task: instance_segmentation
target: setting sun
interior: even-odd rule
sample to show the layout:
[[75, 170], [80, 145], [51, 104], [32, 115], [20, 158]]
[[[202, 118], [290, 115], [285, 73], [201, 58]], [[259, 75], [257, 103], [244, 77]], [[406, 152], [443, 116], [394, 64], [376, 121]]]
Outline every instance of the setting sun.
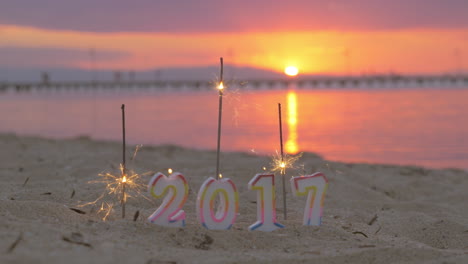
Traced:
[[295, 76], [297, 75], [299, 71], [297, 67], [293, 66], [290, 66], [286, 67], [284, 71], [286, 75], [291, 76]]

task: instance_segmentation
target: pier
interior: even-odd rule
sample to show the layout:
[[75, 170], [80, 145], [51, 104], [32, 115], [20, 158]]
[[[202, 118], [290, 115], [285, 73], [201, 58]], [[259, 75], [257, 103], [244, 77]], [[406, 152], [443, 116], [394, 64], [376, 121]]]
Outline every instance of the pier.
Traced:
[[[374, 76], [344, 77], [304, 77], [264, 80], [257, 79], [249, 80], [243, 80], [225, 81], [226, 85], [233, 87], [240, 90], [278, 90], [294, 88], [297, 89], [337, 89], [360, 88], [374, 89], [397, 88], [468, 88], [468, 75], [461, 75], [451, 76], [447, 75], [419, 76], [375, 75]], [[184, 81], [168, 80], [146, 81], [131, 80], [133, 81], [105, 81], [47, 82], [6, 82], [0, 83], [0, 93], [23, 93], [57, 91], [61, 92], [74, 91], [119, 91], [123, 90], [128, 91], [200, 91], [214, 89], [216, 83], [213, 81], [190, 80]]]

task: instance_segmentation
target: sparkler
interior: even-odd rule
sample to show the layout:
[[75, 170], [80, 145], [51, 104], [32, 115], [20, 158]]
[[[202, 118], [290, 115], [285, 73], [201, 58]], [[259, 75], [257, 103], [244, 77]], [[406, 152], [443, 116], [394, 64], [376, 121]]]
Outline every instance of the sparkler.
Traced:
[[297, 170], [298, 166], [294, 164], [301, 158], [303, 153], [300, 153], [296, 155], [285, 154], [282, 156], [280, 152], [277, 151], [273, 156], [270, 164], [271, 166], [271, 172], [278, 172], [282, 173], [282, 171], [284, 171], [289, 168], [290, 169]]
[[[125, 122], [125, 106], [123, 103], [121, 107], [122, 113], [122, 163], [120, 164], [118, 173], [104, 172], [98, 174], [98, 179], [87, 182], [90, 184], [101, 184], [105, 186], [104, 192], [95, 200], [91, 202], [80, 204], [77, 206], [82, 207], [90, 205], [94, 206], [98, 205], [99, 207], [98, 214], [104, 214], [102, 220], [105, 221], [111, 213], [116, 203], [116, 199], [122, 205], [122, 218], [125, 218], [125, 208], [127, 200], [134, 197], [141, 197], [151, 202], [149, 198], [144, 195], [146, 192], [146, 183], [142, 182], [141, 176], [153, 174], [153, 172], [146, 172], [142, 174], [139, 174], [128, 168], [126, 162], [126, 135], [125, 131], [126, 127]], [[141, 149], [142, 145], [137, 145], [133, 154], [129, 162], [133, 162], [139, 150]]]
[[218, 88], [219, 93], [219, 97], [218, 118], [218, 122], [217, 143], [217, 151], [216, 172], [216, 179], [220, 179], [219, 165], [220, 159], [220, 150], [221, 130], [222, 110], [222, 102], [224, 86], [223, 81], [223, 59], [221, 56], [220, 61], [220, 76]]
[[286, 194], [285, 179], [286, 165], [284, 161], [283, 143], [282, 126], [281, 104], [282, 103], [278, 103], [279, 121], [280, 140], [281, 158], [281, 162], [279, 165], [280, 169], [281, 168], [280, 172], [282, 180], [282, 184], [283, 202], [283, 210], [284, 220], [288, 219], [287, 218], [287, 213]]
[[[103, 213], [104, 217], [101, 219], [105, 221], [110, 214], [113, 209], [114, 205], [115, 198], [118, 197], [119, 201], [122, 202], [122, 195], [125, 187], [125, 201], [132, 197], [140, 196], [146, 199], [148, 199], [145, 195], [144, 197], [142, 190], [146, 190], [146, 184], [140, 183], [141, 175], [127, 169], [125, 176], [125, 186], [124, 188], [123, 180], [122, 176], [124, 171], [123, 164], [120, 164], [119, 173], [114, 173], [107, 172], [98, 174], [98, 178], [99, 179], [87, 182], [90, 184], [101, 184], [105, 185], [105, 191], [94, 201], [79, 205], [79, 207], [84, 207], [90, 205], [99, 205], [100, 207], [97, 213]], [[148, 172], [149, 175], [152, 172]], [[146, 173], [142, 175], [146, 175]]]
[[126, 140], [125, 131], [125, 104], [122, 104], [121, 108], [122, 112], [122, 162], [121, 167], [122, 177], [121, 182], [122, 188], [121, 207], [122, 205], [122, 218], [125, 218], [125, 213], [126, 195], [125, 191], [127, 182], [126, 171], [125, 158], [126, 160], [126, 145], [125, 138]]

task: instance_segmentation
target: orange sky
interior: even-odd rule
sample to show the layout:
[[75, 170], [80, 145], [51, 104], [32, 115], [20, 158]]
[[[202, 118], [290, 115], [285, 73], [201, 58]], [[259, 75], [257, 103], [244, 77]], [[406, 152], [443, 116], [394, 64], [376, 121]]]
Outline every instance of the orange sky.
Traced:
[[[463, 29], [418, 29], [363, 31], [340, 31], [334, 30], [314, 31], [266, 32], [191, 33], [140, 33], [136, 32], [98, 33], [44, 29], [22, 26], [0, 25], [0, 47], [13, 47], [17, 49], [31, 49], [39, 52], [43, 49], [62, 49], [82, 52], [84, 56], [69, 60], [60, 60], [59, 66], [78, 67], [86, 69], [90, 67], [89, 51], [92, 47], [96, 52], [97, 68], [102, 69], [142, 70], [166, 67], [212, 65], [217, 64], [217, 58], [221, 56], [225, 57], [226, 63], [249, 66], [281, 71], [288, 65], [296, 65], [304, 73], [360, 74], [365, 73], [429, 73], [452, 72], [463, 67], [463, 57], [468, 57], [468, 31]], [[40, 66], [57, 65], [58, 62], [40, 60]], [[117, 52], [120, 56], [103, 56], [108, 52]], [[14, 58], [8, 63], [14, 67], [15, 63]]]

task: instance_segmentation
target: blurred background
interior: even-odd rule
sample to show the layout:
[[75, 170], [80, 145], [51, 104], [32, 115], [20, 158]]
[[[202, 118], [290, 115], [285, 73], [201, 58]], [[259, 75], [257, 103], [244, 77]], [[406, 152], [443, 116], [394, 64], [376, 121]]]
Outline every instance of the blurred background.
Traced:
[[202, 149], [216, 148], [217, 104], [216, 82], [219, 74], [219, 56], [224, 58], [226, 87], [222, 145], [222, 151], [241, 151], [271, 156], [279, 148], [277, 103], [283, 103], [286, 149], [290, 154], [305, 151], [318, 153], [328, 159], [341, 161], [410, 164], [437, 168], [446, 167], [468, 168], [468, 16], [468, 3], [463, 0], [390, 1], [376, 0], [324, 1], [303, 0], [279, 1], [231, 1], [217, 0], [195, 1], [105, 0], [99, 1], [18, 0], [0, 2], [0, 132], [59, 138], [86, 136], [96, 139], [115, 140], [120, 139], [120, 104], [127, 104], [127, 136], [131, 144], [172, 144]]

